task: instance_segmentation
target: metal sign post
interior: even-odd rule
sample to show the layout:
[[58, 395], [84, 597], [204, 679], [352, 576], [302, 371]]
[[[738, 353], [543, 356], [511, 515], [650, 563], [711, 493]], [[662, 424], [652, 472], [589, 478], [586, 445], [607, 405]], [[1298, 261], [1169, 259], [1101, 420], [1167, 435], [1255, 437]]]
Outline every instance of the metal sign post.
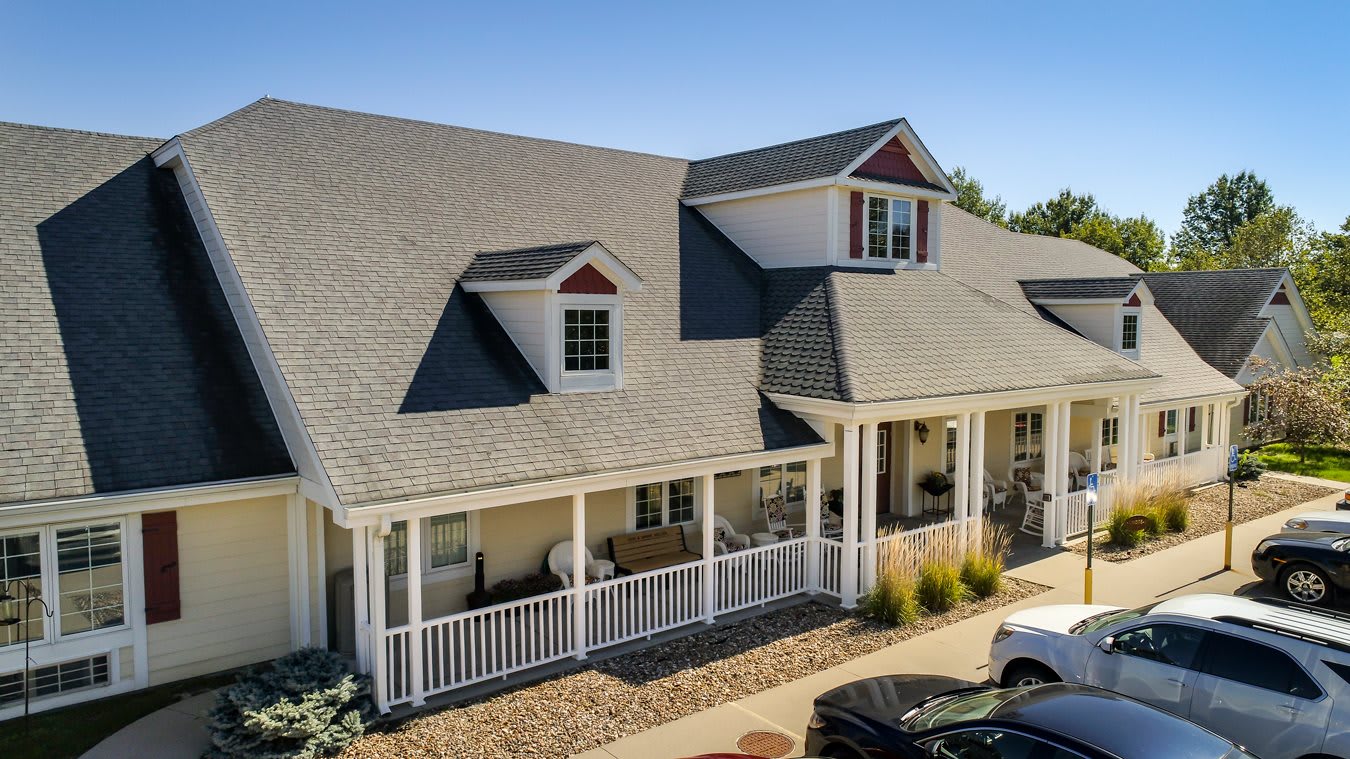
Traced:
[[1084, 586], [1084, 596], [1086, 604], [1092, 604], [1092, 570], [1095, 534], [1095, 512], [1098, 499], [1099, 473], [1091, 473], [1087, 479], [1087, 513], [1088, 525], [1087, 564], [1085, 569]]
[[1234, 514], [1234, 494], [1236, 478], [1236, 471], [1238, 467], [1238, 445], [1231, 445], [1229, 450], [1228, 467], [1228, 512], [1225, 527], [1225, 540], [1224, 571], [1232, 570], [1232, 534]]

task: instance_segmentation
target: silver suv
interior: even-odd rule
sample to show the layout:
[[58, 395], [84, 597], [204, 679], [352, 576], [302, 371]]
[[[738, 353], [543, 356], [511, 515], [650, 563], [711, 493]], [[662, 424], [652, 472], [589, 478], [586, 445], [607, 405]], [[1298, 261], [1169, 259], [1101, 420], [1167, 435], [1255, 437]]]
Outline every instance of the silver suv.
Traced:
[[1010, 616], [996, 632], [990, 652], [990, 677], [1006, 686], [1061, 680], [1106, 688], [1158, 706], [1198, 723], [1268, 759], [1314, 757], [1350, 757], [1350, 614], [1299, 605], [1275, 599], [1254, 599], [1206, 594], [1181, 597], [1131, 610], [1105, 606], [1065, 605], [1029, 609]]

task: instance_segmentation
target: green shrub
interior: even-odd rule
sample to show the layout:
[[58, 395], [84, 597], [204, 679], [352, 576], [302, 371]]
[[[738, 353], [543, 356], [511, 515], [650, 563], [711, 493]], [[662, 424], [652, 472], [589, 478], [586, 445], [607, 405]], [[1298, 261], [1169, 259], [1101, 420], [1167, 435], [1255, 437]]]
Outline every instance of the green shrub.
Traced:
[[1158, 508], [1161, 519], [1167, 530], [1174, 532], [1184, 532], [1190, 524], [1190, 509], [1188, 500], [1183, 495], [1179, 497], [1167, 497], [1159, 503]]
[[918, 620], [922, 612], [913, 578], [900, 573], [880, 572], [877, 577], [875, 585], [860, 601], [860, 609], [862, 614], [889, 625], [900, 626], [911, 624]]
[[1133, 547], [1143, 542], [1146, 535], [1144, 530], [1131, 530], [1126, 528], [1126, 522], [1135, 515], [1124, 509], [1119, 508], [1113, 511], [1107, 525], [1107, 532], [1111, 543], [1123, 547]]
[[363, 734], [372, 717], [373, 705], [370, 698], [370, 678], [347, 671], [344, 660], [337, 654], [319, 648], [306, 648], [275, 660], [270, 669], [253, 670], [241, 676], [236, 684], [222, 691], [207, 718], [212, 744], [206, 755], [215, 759], [233, 759], [247, 757], [312, 757], [334, 755]]
[[974, 595], [981, 598], [986, 598], [995, 594], [1001, 589], [1002, 585], [1003, 562], [1001, 558], [978, 553], [972, 553], [967, 555], [963, 561], [960, 573], [961, 579]]
[[1240, 455], [1237, 468], [1234, 472], [1235, 481], [1239, 482], [1258, 481], [1267, 470], [1266, 464], [1252, 452], [1245, 452]]
[[932, 613], [940, 613], [950, 610], [968, 597], [969, 590], [962, 581], [961, 570], [956, 564], [945, 561], [927, 561], [921, 565], [915, 587], [919, 601], [924, 608]]

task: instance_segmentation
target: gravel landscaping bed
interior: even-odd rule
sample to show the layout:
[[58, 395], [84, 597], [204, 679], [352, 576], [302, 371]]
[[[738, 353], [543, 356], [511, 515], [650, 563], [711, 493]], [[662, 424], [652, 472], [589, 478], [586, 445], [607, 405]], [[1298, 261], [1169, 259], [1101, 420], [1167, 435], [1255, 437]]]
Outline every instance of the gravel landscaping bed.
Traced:
[[812, 601], [591, 664], [572, 672], [436, 712], [417, 715], [361, 738], [344, 752], [342, 757], [456, 757], [565, 756], [587, 750], [696, 712], [807, 676], [912, 637], [1046, 591], [1045, 587], [1006, 576], [1001, 592], [989, 598], [966, 603], [942, 615], [928, 616], [905, 628], [888, 628], [831, 606]]
[[[1227, 515], [1227, 486], [1222, 484], [1200, 490], [1189, 499], [1191, 518], [1190, 526], [1182, 533], [1166, 532], [1157, 539], [1144, 542], [1132, 548], [1126, 548], [1112, 544], [1104, 531], [1099, 531], [1094, 550], [1094, 557], [1115, 562], [1126, 562], [1188, 541], [1205, 535], [1223, 530]], [[1267, 476], [1258, 481], [1236, 488], [1234, 499], [1234, 522], [1239, 523], [1251, 521], [1339, 491], [1333, 489]], [[1075, 552], [1085, 554], [1088, 541], [1084, 540], [1069, 546]]]

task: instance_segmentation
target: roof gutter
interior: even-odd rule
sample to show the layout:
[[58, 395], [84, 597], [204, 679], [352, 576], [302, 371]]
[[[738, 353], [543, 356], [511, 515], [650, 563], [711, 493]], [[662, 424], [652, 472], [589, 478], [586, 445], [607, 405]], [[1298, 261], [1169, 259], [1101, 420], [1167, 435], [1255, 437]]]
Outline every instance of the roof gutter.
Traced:
[[172, 509], [244, 499], [293, 494], [300, 491], [300, 476], [293, 474], [229, 480], [181, 486], [169, 486], [46, 500], [13, 503], [0, 505], [0, 529], [30, 524], [36, 521], [55, 521], [75, 517], [81, 518]]

